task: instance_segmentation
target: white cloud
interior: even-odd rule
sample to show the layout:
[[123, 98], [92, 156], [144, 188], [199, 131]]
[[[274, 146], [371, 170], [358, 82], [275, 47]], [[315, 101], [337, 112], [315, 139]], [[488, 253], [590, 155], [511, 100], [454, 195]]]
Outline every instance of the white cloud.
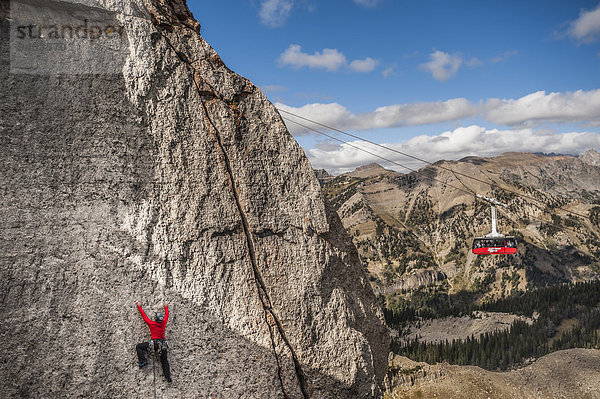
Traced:
[[576, 39], [582, 42], [586, 42], [593, 41], [599, 37], [600, 37], [600, 3], [596, 8], [590, 11], [582, 11], [580, 14], [578, 19], [570, 23], [567, 34]]
[[600, 125], [600, 89], [589, 91], [580, 90], [573, 92], [560, 93], [554, 92], [548, 94], [544, 91], [539, 91], [517, 99], [491, 99], [486, 102], [486, 119], [497, 124], [533, 126], [545, 122], [561, 123], [578, 122], [584, 122], [593, 125]]
[[[600, 134], [589, 132], [553, 133], [542, 132], [529, 129], [509, 130], [487, 129], [480, 126], [475, 125], [466, 127], [462, 127], [433, 136], [424, 135], [415, 137], [404, 143], [387, 143], [386, 146], [432, 161], [436, 161], [441, 159], [454, 160], [472, 155], [483, 156], [493, 156], [504, 152], [515, 151], [579, 154], [587, 149], [600, 147]], [[342, 173], [371, 162], [378, 162], [384, 166], [404, 172], [398, 165], [388, 164], [379, 158], [345, 144], [328, 146], [323, 145], [307, 150], [307, 154], [314, 168], [323, 168], [335, 173]], [[426, 165], [406, 158], [400, 155], [371, 146], [367, 143], [355, 141], [350, 144], [369, 150], [408, 167], [418, 169]]]
[[286, 21], [290, 14], [293, 7], [293, 0], [263, 0], [260, 7], [259, 16], [262, 24], [273, 28], [282, 26]]
[[491, 59], [491, 63], [494, 64], [502, 62], [514, 56], [518, 55], [518, 51], [516, 50], [511, 50], [503, 53]]
[[380, 2], [380, 0], [354, 0], [355, 3], [361, 6], [367, 7], [369, 8], [377, 6]]
[[[337, 103], [331, 103], [327, 104], [315, 103], [296, 108], [280, 103], [274, 103], [277, 108], [296, 114], [315, 121], [341, 129], [352, 128], [348, 121], [357, 117], [341, 105]], [[311, 131], [305, 129], [295, 124], [286, 121], [286, 125], [291, 133], [296, 136], [306, 134], [311, 134]], [[287, 114], [282, 113], [283, 118], [295, 120], [306, 125], [311, 125], [303, 120], [295, 118]]]
[[473, 116], [477, 113], [478, 107], [463, 98], [450, 99], [452, 100], [422, 103], [399, 104], [381, 107], [376, 109], [370, 116], [380, 127], [411, 126], [451, 121]]
[[454, 76], [457, 72], [462, 63], [462, 58], [457, 54], [452, 55], [448, 53], [437, 50], [430, 54], [430, 61], [420, 65], [420, 68], [425, 71], [431, 73], [434, 78], [439, 81], [445, 81]]
[[[600, 126], [600, 89], [588, 91], [579, 90], [574, 92], [554, 93], [536, 92], [517, 99], [489, 99], [484, 102], [475, 103], [462, 98], [456, 98], [443, 101], [401, 104], [396, 104], [380, 107], [370, 112], [354, 113], [338, 103], [317, 103], [307, 104], [301, 107], [291, 107], [281, 103], [275, 105], [280, 108], [339, 129], [364, 130], [405, 126], [412, 126], [459, 121], [466, 118], [481, 117], [495, 124], [510, 126], [533, 127], [548, 123], [577, 123], [590, 126]], [[290, 124], [290, 131], [296, 135], [311, 133]]]
[[476, 57], [473, 57], [465, 63], [469, 67], [478, 67], [483, 65], [483, 61], [482, 61]]
[[[479, 110], [479, 106], [473, 104], [463, 98], [458, 98], [445, 101], [423, 103], [399, 104], [381, 107], [369, 112], [354, 114], [343, 106], [337, 103], [322, 104], [318, 103], [310, 104], [298, 108], [279, 103], [274, 104], [279, 108], [321, 123], [341, 129], [364, 130], [376, 128], [385, 128], [403, 126], [409, 126], [438, 123], [457, 120], [475, 115]], [[298, 127], [292, 123], [288, 123], [291, 134], [300, 135], [311, 132]], [[284, 118], [294, 118], [283, 113]]]
[[308, 67], [311, 68], [321, 68], [330, 71], [335, 71], [346, 64], [346, 57], [336, 49], [325, 49], [321, 52], [316, 52], [313, 54], [309, 54], [302, 52], [300, 45], [292, 44], [279, 56], [279, 63], [282, 65], [288, 65], [294, 68]]
[[483, 60], [477, 57], [464, 58], [460, 53], [451, 54], [437, 50], [429, 54], [429, 61], [420, 65], [419, 64], [419, 69], [426, 72], [431, 73], [434, 78], [440, 81], [444, 81], [449, 79], [455, 75], [463, 65], [470, 68], [475, 68], [490, 64], [494, 64], [502, 62], [518, 54], [518, 51], [514, 50], [506, 51], [488, 60]]
[[388, 67], [382, 71], [382, 76], [385, 78], [387, 78], [391, 76], [395, 75], [395, 67]]
[[301, 46], [296, 44], [292, 44], [279, 56], [278, 63], [281, 65], [287, 65], [297, 69], [304, 67], [319, 69], [325, 69], [331, 72], [335, 72], [341, 68], [346, 67], [355, 72], [372, 72], [380, 62], [370, 57], [360, 60], [353, 60], [348, 64], [347, 60], [344, 54], [336, 49], [323, 49], [321, 52], [317, 51], [312, 54], [303, 52]]
[[370, 72], [374, 70], [375, 68], [379, 63], [380, 62], [369, 57], [365, 58], [367, 59], [361, 60], [354, 60], [350, 63], [349, 68], [354, 71], [357, 72]]

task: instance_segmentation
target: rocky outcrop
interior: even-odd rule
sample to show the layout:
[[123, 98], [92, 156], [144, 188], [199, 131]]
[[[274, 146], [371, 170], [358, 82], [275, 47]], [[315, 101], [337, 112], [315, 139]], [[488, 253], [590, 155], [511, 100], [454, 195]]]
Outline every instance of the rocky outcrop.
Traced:
[[594, 149], [590, 149], [586, 151], [585, 152], [585, 153], [580, 156], [579, 159], [583, 162], [590, 165], [596, 166], [600, 166], [600, 153]]
[[390, 368], [386, 377], [386, 385], [392, 397], [414, 397], [460, 399], [465, 398], [514, 399], [561, 398], [569, 399], [586, 398], [594, 399], [600, 397], [600, 351], [596, 349], [570, 349], [555, 352], [540, 358], [525, 367], [507, 372], [497, 372], [489, 371], [473, 366], [461, 366], [438, 363], [434, 365], [414, 362], [405, 357], [395, 356], [390, 361]]
[[444, 273], [433, 269], [422, 269], [420, 270], [411, 270], [410, 272], [406, 273], [390, 287], [385, 287], [383, 291], [385, 294], [401, 291], [409, 291], [418, 289], [424, 287], [432, 286], [445, 280], [447, 277]]
[[[386, 367], [389, 340], [382, 316], [355, 249], [336, 214], [325, 206], [318, 182], [306, 157], [288, 132], [276, 110], [253, 84], [229, 70], [199, 34], [200, 28], [182, 0], [111, 0], [45, 1], [13, 1], [9, 19], [7, 2], [2, 3], [0, 126], [2, 149], [0, 216], [1, 290], [4, 315], [0, 333], [4, 348], [11, 348], [0, 368], [4, 397], [151, 397], [155, 386], [159, 397], [331, 398], [377, 396]], [[134, 345], [147, 339], [148, 332], [133, 304], [139, 299], [149, 313], [164, 300], [170, 301], [172, 315], [167, 328], [174, 383], [167, 386], [159, 377], [154, 387], [152, 369], [137, 370]], [[51, 51], [29, 52], [32, 42], [37, 46], [59, 45]], [[71, 31], [80, 36], [58, 37]]]
[[333, 177], [333, 176], [328, 173], [325, 169], [315, 169], [314, 171], [315, 175], [320, 183], [320, 184], [324, 184], [334, 178]]

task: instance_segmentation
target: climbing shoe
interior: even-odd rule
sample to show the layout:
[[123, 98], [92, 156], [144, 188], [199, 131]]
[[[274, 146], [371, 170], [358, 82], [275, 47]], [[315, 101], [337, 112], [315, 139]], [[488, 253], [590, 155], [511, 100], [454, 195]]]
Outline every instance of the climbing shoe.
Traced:
[[167, 377], [167, 382], [171, 383], [172, 381], [173, 380], [169, 377], [168, 379]]
[[139, 368], [141, 368], [147, 365], [147, 362], [140, 362], [139, 364]]

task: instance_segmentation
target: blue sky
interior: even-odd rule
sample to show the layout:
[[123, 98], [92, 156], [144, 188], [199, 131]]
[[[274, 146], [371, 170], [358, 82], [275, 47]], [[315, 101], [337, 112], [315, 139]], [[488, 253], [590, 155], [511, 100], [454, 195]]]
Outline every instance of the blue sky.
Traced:
[[[202, 26], [202, 35], [216, 50], [229, 67], [258, 85], [278, 107], [431, 160], [460, 158], [468, 155], [489, 156], [508, 151], [534, 151], [578, 154], [589, 148], [600, 148], [600, 1], [569, 0], [519, 1], [458, 0], [230, 0], [226, 1], [188, 0], [188, 5]], [[397, 170], [403, 170], [355, 149], [287, 123], [315, 167], [339, 173], [373, 160]], [[408, 162], [395, 154], [387, 154], [362, 143], [351, 142], [404, 164]], [[346, 142], [353, 139], [337, 135]]]

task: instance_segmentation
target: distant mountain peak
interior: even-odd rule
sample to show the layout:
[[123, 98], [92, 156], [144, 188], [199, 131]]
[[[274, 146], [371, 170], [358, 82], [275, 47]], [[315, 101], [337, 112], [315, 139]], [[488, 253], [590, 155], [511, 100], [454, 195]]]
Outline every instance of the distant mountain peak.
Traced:
[[314, 169], [315, 174], [318, 178], [322, 178], [331, 177], [332, 175], [328, 173], [325, 169]]
[[461, 158], [458, 162], [471, 163], [475, 165], [479, 165], [487, 163], [488, 161], [480, 157], [474, 156], [466, 156], [468, 157]]
[[580, 160], [585, 163], [594, 166], [600, 166], [600, 154], [597, 150], [593, 149], [588, 149], [581, 155], [579, 157]]
[[314, 172], [320, 184], [322, 185], [330, 180], [334, 178], [335, 177], [330, 174], [324, 169], [313, 169]]
[[374, 162], [372, 163], [358, 167], [354, 170], [356, 172], [365, 170], [376, 169], [381, 169], [386, 170], [382, 166], [377, 163]]
[[383, 174], [395, 174], [398, 173], [392, 170], [386, 169], [377, 163], [372, 163], [358, 167], [352, 171], [344, 174], [344, 176], [358, 177], [362, 178], [366, 178]]

